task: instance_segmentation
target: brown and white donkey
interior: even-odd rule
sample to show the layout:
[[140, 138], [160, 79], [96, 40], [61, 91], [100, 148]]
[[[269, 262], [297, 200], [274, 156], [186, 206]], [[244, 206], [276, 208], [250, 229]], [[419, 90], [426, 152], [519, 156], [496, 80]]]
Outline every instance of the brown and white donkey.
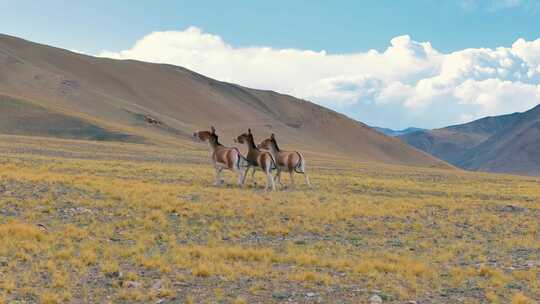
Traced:
[[[274, 180], [272, 173], [273, 170], [277, 169], [277, 165], [275, 160], [272, 154], [266, 151], [261, 151], [255, 144], [253, 136], [251, 129], [248, 129], [248, 133], [244, 133], [238, 136], [235, 140], [236, 142], [247, 145], [248, 151], [246, 158], [250, 165], [253, 169], [252, 176], [252, 180], [254, 180], [255, 169], [261, 169], [267, 176], [267, 181], [265, 189], [266, 192], [270, 186], [273, 192], [276, 190]], [[249, 168], [247, 168], [244, 175], [244, 181], [245, 179]]]
[[212, 152], [211, 157], [216, 173], [216, 180], [214, 185], [218, 185], [224, 182], [223, 181], [221, 174], [224, 169], [230, 170], [237, 173], [238, 177], [237, 184], [242, 188], [244, 181], [244, 177], [246, 168], [249, 168], [249, 164], [246, 158], [242, 156], [239, 150], [235, 147], [226, 147], [219, 143], [218, 137], [213, 126], [212, 126], [210, 131], [201, 131], [193, 133], [193, 139], [197, 141], [208, 142]]
[[270, 138], [265, 139], [257, 146], [258, 148], [268, 150], [272, 155], [276, 161], [277, 165], [277, 173], [276, 178], [279, 184], [282, 185], [281, 180], [281, 172], [284, 171], [289, 172], [291, 180], [291, 186], [294, 187], [295, 186], [294, 179], [294, 173], [303, 174], [307, 185], [311, 188], [311, 184], [308, 176], [305, 170], [305, 159], [301, 153], [296, 151], [284, 151], [280, 149], [275, 138], [275, 135], [272, 133]]

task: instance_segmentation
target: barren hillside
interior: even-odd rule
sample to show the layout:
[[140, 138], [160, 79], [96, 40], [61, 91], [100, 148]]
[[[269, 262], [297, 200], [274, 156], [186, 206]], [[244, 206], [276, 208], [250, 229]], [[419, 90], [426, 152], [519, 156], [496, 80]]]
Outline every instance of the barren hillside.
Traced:
[[[371, 161], [407, 165], [448, 167], [445, 163], [406, 145], [396, 139], [380, 134], [363, 124], [310, 102], [274, 92], [251, 89], [214, 80], [177, 66], [131, 61], [121, 61], [87, 56], [48, 46], [37, 44], [13, 37], [0, 35], [0, 94], [25, 106], [21, 108], [33, 111], [30, 120], [39, 120], [39, 132], [34, 128], [26, 128], [24, 123], [0, 124], [0, 133], [78, 138], [77, 133], [58, 130], [74, 124], [82, 124], [79, 138], [95, 139], [95, 130], [88, 130], [89, 126], [97, 128], [104, 139], [114, 139], [172, 144], [176, 141], [186, 139], [195, 130], [215, 125], [225, 144], [232, 144], [231, 137], [251, 126], [259, 140], [274, 131], [285, 146], [316, 152], [356, 158], [361, 161]], [[41, 113], [48, 117], [37, 117], [36, 106]], [[19, 112], [19, 116], [23, 117], [27, 114]]]

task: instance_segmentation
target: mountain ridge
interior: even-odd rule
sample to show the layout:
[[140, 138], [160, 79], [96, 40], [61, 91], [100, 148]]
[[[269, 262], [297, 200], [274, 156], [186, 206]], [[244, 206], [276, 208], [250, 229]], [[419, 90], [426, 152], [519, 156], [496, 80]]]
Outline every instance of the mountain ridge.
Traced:
[[372, 128], [384, 134], [389, 136], [396, 137], [401, 135], [405, 135], [411, 133], [419, 131], [423, 131], [426, 130], [422, 128], [410, 127], [404, 129], [398, 130], [396, 130], [389, 128], [380, 127], [372, 126]]
[[422, 150], [461, 168], [469, 170], [532, 175], [540, 175], [540, 147], [540, 104], [527, 111], [483, 118], [464, 124], [451, 126], [443, 128], [407, 134], [399, 137], [404, 142], [418, 149]]
[[0, 94], [34, 102], [48, 109], [55, 109], [79, 118], [89, 119], [113, 133], [125, 134], [147, 142], [164, 142], [168, 144], [187, 140], [195, 129], [208, 129], [211, 124], [216, 126], [225, 144], [232, 143], [231, 138], [251, 126], [258, 139], [275, 132], [282, 144], [303, 150], [345, 156], [362, 161], [370, 161], [406, 165], [449, 168], [449, 165], [429, 155], [405, 145], [399, 140], [382, 135], [362, 123], [308, 101], [271, 91], [254, 89], [212, 79], [182, 67], [166, 64], [156, 64], [133, 60], [119, 60], [94, 57], [40, 44], [10, 36], [0, 35]]

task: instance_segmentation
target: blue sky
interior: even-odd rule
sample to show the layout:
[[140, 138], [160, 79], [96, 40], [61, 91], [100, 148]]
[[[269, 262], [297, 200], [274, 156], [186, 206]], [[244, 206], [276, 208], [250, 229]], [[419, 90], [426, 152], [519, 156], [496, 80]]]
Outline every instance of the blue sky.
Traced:
[[407, 33], [419, 41], [429, 41], [441, 51], [451, 51], [471, 47], [493, 47], [512, 44], [517, 38], [536, 39], [539, 35], [540, 1], [525, 1], [520, 5], [498, 8], [488, 0], [474, 1], [423, 0], [337, 1], [178, 1], [171, 0], [151, 1], [105, 0], [82, 1], [48, 0], [45, 6], [42, 1], [28, 0], [7, 1], [0, 1], [0, 26], [1, 32], [63, 47], [92, 53], [103, 49], [120, 50], [132, 45], [136, 40], [152, 31], [185, 29], [190, 26], [195, 26], [220, 36], [235, 46], [263, 45], [278, 48], [293, 48], [319, 50], [341, 53], [385, 48], [391, 38]]
[[[368, 123], [397, 128], [409, 126], [436, 127], [465, 121], [485, 115], [495, 115], [515, 110], [519, 111], [538, 103], [535, 87], [540, 82], [535, 75], [513, 77], [522, 62], [534, 72], [536, 68], [536, 41], [540, 36], [540, 1], [522, 0], [428, 0], [408, 1], [398, 0], [364, 1], [195, 1], [72, 1], [49, 0], [45, 6], [42, 1], [0, 1], [0, 32], [89, 54], [118, 58], [130, 58], [183, 65], [213, 77], [246, 85], [271, 89], [309, 99]], [[324, 71], [317, 71], [319, 78], [301, 75], [302, 65], [295, 69], [284, 68], [282, 72], [263, 65], [241, 68], [204, 64], [200, 64], [200, 58], [184, 59], [186, 48], [207, 51], [204, 37], [217, 38], [225, 46], [214, 44], [217, 63], [225, 58], [242, 56], [260, 61], [275, 61], [287, 67], [290, 60], [294, 63], [312, 58], [305, 66], [310, 67], [321, 59], [326, 67]], [[434, 87], [440, 87], [442, 79], [448, 80], [443, 68], [464, 57], [464, 62], [474, 61], [472, 66], [463, 67], [469, 72], [443, 84], [454, 87], [455, 91], [421, 98], [426, 92], [422, 79], [435, 80]], [[485, 61], [495, 56], [498, 61], [486, 65], [497, 71], [501, 54], [496, 53], [496, 47], [507, 47], [515, 64], [504, 73], [477, 76], [478, 65], [486, 67]], [[389, 71], [380, 73], [376, 65], [367, 70], [369, 59], [359, 60], [358, 56], [368, 57], [371, 49], [376, 49], [381, 58], [375, 60], [384, 70], [395, 66], [396, 74]], [[525, 103], [503, 104], [496, 98], [509, 98], [505, 92], [516, 91], [531, 100]], [[152, 47], [136, 50], [134, 44], [152, 33], [166, 31], [174, 34], [151, 37]], [[337, 55], [350, 55], [351, 63], [359, 65], [358, 72], [339, 73], [339, 68], [349, 66], [348, 62], [332, 63], [341, 60]], [[481, 88], [491, 91], [501, 90], [491, 105], [473, 92]], [[295, 73], [306, 80], [295, 87], [280, 83], [280, 78], [286, 79]], [[170, 49], [171, 41], [187, 38], [196, 41], [178, 50]], [[254, 56], [251, 47], [266, 47], [277, 51], [262, 60], [263, 48]], [[453, 114], [447, 120], [427, 117], [437, 111]], [[520, 37], [525, 41], [518, 57], [513, 46]], [[461, 53], [468, 49], [480, 50], [488, 47], [495, 53]], [[298, 50], [290, 59], [277, 52], [284, 49]], [[307, 50], [313, 52], [327, 51], [322, 57], [306, 54]], [[399, 51], [385, 55], [392, 46]], [[237, 74], [224, 72], [231, 69], [238, 70]], [[257, 79], [253, 82], [239, 72]], [[392, 40], [397, 37], [410, 37], [406, 39]], [[425, 64], [423, 71], [416, 69]], [[410, 93], [398, 95], [396, 91]], [[413, 94], [411, 88], [419, 92]]]

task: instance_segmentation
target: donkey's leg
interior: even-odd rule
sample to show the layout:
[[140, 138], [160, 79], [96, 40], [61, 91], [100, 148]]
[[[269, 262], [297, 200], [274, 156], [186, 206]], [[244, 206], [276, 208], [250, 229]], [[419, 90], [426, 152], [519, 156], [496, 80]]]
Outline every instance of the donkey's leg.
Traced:
[[215, 167], [216, 175], [216, 179], [214, 183], [215, 186], [220, 185], [222, 181], [221, 174], [221, 173], [223, 169], [220, 167]]
[[247, 167], [243, 173], [242, 182], [242, 184], [245, 184], [246, 179], [248, 172], [250, 168], [251, 167]]
[[225, 182], [225, 177], [223, 175], [224, 170], [223, 168], [220, 172], [220, 184], [224, 184]]
[[[276, 185], [275, 187], [274, 177], [272, 173], [272, 163], [274, 163], [273, 159], [272, 162], [267, 163], [266, 167], [267, 181], [268, 181], [267, 184], [270, 183], [270, 184], [272, 191], [276, 191]], [[277, 168], [276, 169], [279, 173], [279, 169]]]
[[304, 172], [303, 174], [304, 174], [305, 181], [309, 188], [312, 188], [312, 186], [310, 182], [310, 180], [307, 174], [307, 173]]
[[304, 174], [304, 178], [306, 183], [309, 188], [312, 188], [312, 186], [310, 182], [310, 180], [307, 173], [306, 172], [305, 168], [306, 164], [305, 159], [302, 157], [300, 165], [300, 173], [303, 174]]
[[255, 178], [256, 168], [257, 167], [254, 167], [252, 168], [251, 179], [254, 186], [257, 186], [257, 182]]
[[283, 185], [281, 181], [281, 169], [278, 168], [277, 171], [275, 178], [275, 179], [280, 186], [281, 187], [283, 187]]
[[270, 187], [272, 191], [276, 191], [274, 180], [274, 178], [270, 170], [267, 170], [266, 172], [267, 178], [267, 182], [264, 191], [268, 191], [268, 190]]
[[291, 182], [291, 189], [294, 189], [295, 187], [294, 175], [294, 171], [289, 171]]
[[245, 176], [244, 170], [243, 170], [240, 168], [236, 169], [238, 177], [237, 181], [237, 185], [241, 188], [243, 188], [243, 187]]

